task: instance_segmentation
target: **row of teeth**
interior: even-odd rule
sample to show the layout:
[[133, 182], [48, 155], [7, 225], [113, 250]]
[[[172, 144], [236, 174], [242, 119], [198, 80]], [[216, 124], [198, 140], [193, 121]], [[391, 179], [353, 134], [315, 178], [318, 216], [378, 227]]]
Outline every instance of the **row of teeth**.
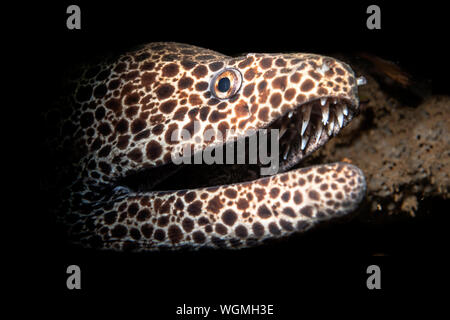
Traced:
[[[320, 100], [322, 119], [315, 124], [314, 143], [318, 142], [325, 128], [327, 135], [331, 137], [336, 126], [338, 126], [340, 130], [344, 124], [344, 118], [348, 116], [349, 113], [347, 105], [339, 103], [337, 99], [333, 98], [329, 99], [325, 98], [321, 98]], [[310, 138], [310, 135], [304, 135], [310, 122], [311, 111], [313, 107], [313, 104], [308, 104], [301, 107], [300, 111], [290, 111], [287, 116], [291, 120], [295, 113], [297, 116], [297, 127], [293, 121], [285, 121], [281, 123], [280, 134], [280, 138], [288, 132], [292, 135], [292, 132], [298, 132], [301, 139], [300, 147], [302, 151], [305, 149]], [[288, 137], [288, 142], [283, 154], [283, 159], [286, 160], [289, 154], [291, 146], [290, 140], [295, 137]], [[330, 108], [332, 108], [332, 113], [330, 112]], [[292, 128], [296, 130], [287, 130]]]

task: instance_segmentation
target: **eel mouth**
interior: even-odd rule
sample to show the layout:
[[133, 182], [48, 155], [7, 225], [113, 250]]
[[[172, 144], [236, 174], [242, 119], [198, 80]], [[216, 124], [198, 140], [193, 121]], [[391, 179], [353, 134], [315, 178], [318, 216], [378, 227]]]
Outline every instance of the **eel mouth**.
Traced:
[[[278, 130], [278, 173], [285, 172], [297, 165], [305, 158], [322, 146], [331, 138], [339, 133], [358, 113], [358, 99], [352, 99], [328, 96], [312, 100], [298, 105], [277, 118], [262, 129], [267, 129], [269, 142], [271, 137], [271, 129]], [[156, 168], [147, 168], [129, 175], [117, 181], [114, 187], [124, 187], [133, 192], [143, 192], [177, 190], [192, 189], [247, 182], [263, 177], [260, 169], [268, 166], [263, 164], [258, 160], [256, 164], [250, 164], [248, 157], [243, 164], [191, 164], [185, 164], [177, 165], [171, 162]], [[226, 158], [227, 149], [225, 145], [234, 144], [234, 150], [237, 150], [236, 140], [222, 145], [224, 163]], [[251, 136], [245, 138], [245, 152], [247, 158], [249, 153], [249, 140]], [[273, 153], [269, 143], [268, 154]]]
[[331, 138], [339, 133], [341, 129], [349, 123], [357, 113], [357, 103], [352, 103], [349, 99], [333, 97], [323, 97], [308, 102], [298, 106], [277, 119], [269, 125], [268, 129], [279, 129], [279, 137], [280, 172], [284, 172], [296, 165], [303, 159], [322, 146]]

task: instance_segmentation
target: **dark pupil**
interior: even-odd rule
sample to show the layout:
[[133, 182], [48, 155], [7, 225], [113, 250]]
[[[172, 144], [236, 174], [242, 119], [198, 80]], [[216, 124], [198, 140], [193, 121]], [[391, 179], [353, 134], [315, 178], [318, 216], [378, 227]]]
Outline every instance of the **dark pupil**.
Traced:
[[229, 90], [230, 86], [230, 80], [228, 78], [224, 77], [225, 78], [220, 79], [218, 83], [218, 90], [221, 92], [227, 92]]

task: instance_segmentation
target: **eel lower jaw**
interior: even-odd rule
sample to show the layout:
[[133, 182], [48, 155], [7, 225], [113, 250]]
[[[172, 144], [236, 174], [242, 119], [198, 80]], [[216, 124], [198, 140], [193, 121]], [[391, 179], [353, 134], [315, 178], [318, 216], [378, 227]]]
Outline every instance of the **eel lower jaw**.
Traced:
[[269, 125], [268, 129], [279, 129], [279, 151], [280, 163], [279, 172], [284, 172], [296, 165], [303, 159], [322, 146], [331, 138], [339, 133], [353, 118], [358, 112], [358, 103], [345, 98], [327, 97], [323, 97], [296, 106], [293, 110], [287, 112]]

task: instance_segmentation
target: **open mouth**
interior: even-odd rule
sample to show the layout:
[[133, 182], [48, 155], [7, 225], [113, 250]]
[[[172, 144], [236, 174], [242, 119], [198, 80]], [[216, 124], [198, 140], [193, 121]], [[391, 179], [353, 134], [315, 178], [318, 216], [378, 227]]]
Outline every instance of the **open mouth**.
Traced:
[[[346, 126], [357, 113], [357, 104], [347, 99], [335, 97], [322, 97], [297, 106], [294, 110], [289, 111], [272, 122], [264, 129], [268, 129], [270, 139], [270, 129], [279, 129], [278, 158], [279, 168], [278, 173], [287, 171], [300, 163], [303, 159], [322, 146], [332, 137], [339, 133], [342, 128]], [[122, 186], [134, 192], [142, 192], [176, 190], [193, 189], [238, 183], [255, 180], [261, 177], [260, 168], [265, 166], [258, 162], [250, 165], [247, 157], [244, 164], [198, 164], [185, 164], [177, 165], [171, 162], [156, 168], [147, 168], [129, 175], [116, 182], [115, 187]], [[249, 137], [245, 137], [245, 155], [249, 154]], [[224, 143], [223, 148], [223, 156], [225, 160], [227, 150]], [[273, 151], [269, 149], [269, 154]]]
[[304, 104], [285, 114], [270, 125], [270, 128], [279, 129], [280, 139], [280, 171], [282, 172], [291, 168], [297, 164], [305, 157], [326, 143], [329, 139], [337, 134], [343, 127], [347, 125], [356, 113], [356, 106], [352, 104], [349, 100], [332, 97], [323, 97]]

